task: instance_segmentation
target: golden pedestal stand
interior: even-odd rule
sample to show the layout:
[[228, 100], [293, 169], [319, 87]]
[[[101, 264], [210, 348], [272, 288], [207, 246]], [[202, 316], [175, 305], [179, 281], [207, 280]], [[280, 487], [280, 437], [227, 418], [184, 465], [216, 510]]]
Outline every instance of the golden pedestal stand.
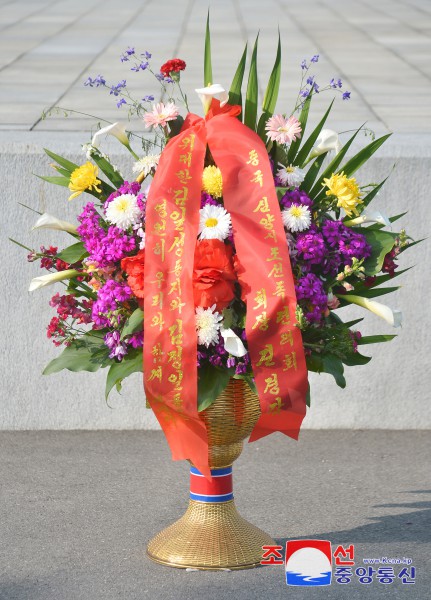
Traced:
[[[212, 570], [253, 568], [261, 563], [263, 545], [276, 545], [270, 536], [241, 517], [238, 513], [233, 499], [221, 500], [221, 494], [216, 501], [203, 501], [191, 499], [186, 512], [179, 520], [156, 535], [148, 544], [147, 553], [152, 560], [173, 567]], [[231, 463], [241, 454], [244, 439], [249, 436], [260, 414], [260, 407], [258, 398], [243, 380], [231, 379], [225, 390], [210, 407], [200, 413], [207, 427], [209, 443], [209, 464], [217, 478], [217, 469], [222, 473], [221, 477], [229, 477]]]

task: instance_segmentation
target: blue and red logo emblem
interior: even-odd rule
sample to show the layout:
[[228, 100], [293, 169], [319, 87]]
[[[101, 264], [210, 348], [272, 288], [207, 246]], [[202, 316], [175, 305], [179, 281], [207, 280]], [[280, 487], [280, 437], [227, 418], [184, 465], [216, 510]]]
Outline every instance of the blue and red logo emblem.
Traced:
[[286, 543], [285, 563], [286, 579], [287, 585], [296, 586], [323, 586], [331, 584], [332, 566], [332, 554], [330, 541], [324, 540], [293, 540]]

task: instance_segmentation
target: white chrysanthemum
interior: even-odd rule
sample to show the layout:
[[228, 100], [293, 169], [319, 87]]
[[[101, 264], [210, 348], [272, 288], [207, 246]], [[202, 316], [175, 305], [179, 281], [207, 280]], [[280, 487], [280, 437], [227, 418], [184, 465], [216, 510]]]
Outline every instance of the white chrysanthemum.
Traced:
[[220, 323], [223, 319], [222, 315], [215, 311], [216, 305], [206, 309], [199, 307], [196, 308], [196, 328], [198, 339], [198, 344], [204, 345], [207, 347], [212, 344], [216, 344], [219, 338]]
[[199, 235], [199, 239], [217, 239], [221, 241], [227, 238], [231, 230], [231, 218], [228, 212], [221, 206], [215, 206], [207, 204], [200, 211]]
[[311, 223], [311, 214], [308, 207], [304, 205], [295, 205], [293, 204], [287, 209], [281, 212], [283, 223], [287, 230], [293, 232], [300, 232], [305, 230], [309, 228]]
[[142, 158], [135, 162], [132, 169], [134, 174], [138, 174], [143, 173], [145, 177], [149, 175], [152, 169], [157, 167], [160, 159], [160, 154], [158, 155], [149, 155]]
[[122, 194], [110, 202], [106, 210], [106, 217], [109, 222], [124, 230], [133, 225], [139, 222], [141, 215], [141, 211], [138, 205], [136, 196], [132, 194]]
[[279, 165], [282, 167], [277, 171], [277, 175], [281, 182], [285, 186], [293, 187], [297, 187], [304, 181], [305, 175], [305, 171], [296, 166], [289, 165], [285, 167], [283, 165]]

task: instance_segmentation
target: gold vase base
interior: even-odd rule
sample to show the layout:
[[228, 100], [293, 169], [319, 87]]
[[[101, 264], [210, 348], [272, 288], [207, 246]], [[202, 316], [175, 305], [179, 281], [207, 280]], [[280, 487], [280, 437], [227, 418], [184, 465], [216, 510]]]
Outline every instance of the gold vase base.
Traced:
[[147, 547], [147, 554], [149, 558], [158, 563], [177, 568], [190, 568], [202, 570], [233, 570], [253, 568], [260, 565], [262, 557], [262, 545], [275, 545], [274, 540], [267, 534], [241, 517], [236, 509], [234, 500], [218, 503], [207, 503], [190, 500], [186, 513], [177, 521], [156, 535], [149, 543]]

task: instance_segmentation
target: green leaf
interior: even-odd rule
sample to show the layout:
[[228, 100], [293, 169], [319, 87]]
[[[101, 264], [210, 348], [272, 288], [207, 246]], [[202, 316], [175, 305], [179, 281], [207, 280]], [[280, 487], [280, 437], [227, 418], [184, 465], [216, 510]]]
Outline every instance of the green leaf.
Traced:
[[[242, 85], [245, 69], [247, 53], [247, 45], [246, 43], [241, 59], [239, 63], [232, 82], [229, 93], [229, 104], [234, 105], [238, 105], [242, 107]], [[241, 116], [238, 117], [241, 119]]]
[[[387, 134], [370, 143], [349, 160], [341, 169], [347, 177], [351, 177], [380, 147], [392, 134]], [[375, 191], [374, 191], [369, 193], [371, 194]]]
[[57, 162], [57, 163], [63, 167], [70, 173], [74, 171], [76, 169], [80, 166], [64, 158], [45, 148], [44, 149], [45, 153], [51, 158]]
[[255, 42], [252, 54], [246, 96], [244, 116], [244, 124], [254, 131], [256, 126], [256, 122], [258, 101], [258, 88], [257, 65], [258, 34]]
[[209, 11], [208, 9], [206, 28], [205, 42], [204, 55], [204, 88], [214, 83], [213, 80], [211, 50], [210, 25], [209, 27]]
[[144, 314], [141, 308], [137, 308], [128, 319], [122, 331], [121, 336], [121, 340], [125, 338], [125, 337], [143, 329], [143, 318]]
[[300, 187], [300, 188], [306, 192], [308, 192], [310, 187], [312, 186], [319, 172], [323, 162], [325, 158], [325, 154], [321, 154], [323, 155], [318, 156], [311, 165]]
[[281, 77], [281, 47], [280, 32], [279, 32], [277, 52], [275, 61], [268, 83], [265, 93], [262, 106], [263, 113], [260, 118], [257, 131], [260, 137], [265, 141], [266, 137], [265, 128], [266, 121], [273, 115], [278, 97]]
[[400, 289], [400, 286], [383, 288], [369, 287], [371, 288], [361, 288], [359, 289], [355, 286], [354, 292], [343, 294], [343, 296], [355, 295], [359, 295], [366, 298], [372, 298], [380, 296], [387, 294], [392, 293]]
[[344, 322], [345, 327], [350, 328], [362, 321], [364, 320], [363, 316], [362, 318], [358, 318], [345, 323]]
[[[312, 96], [313, 95], [309, 95], [306, 99], [304, 103], [300, 114], [298, 119], [301, 125], [301, 129], [302, 131], [301, 136], [303, 140], [304, 137]], [[296, 155], [301, 143], [301, 138], [297, 138], [290, 146], [288, 152], [288, 159], [286, 164], [290, 165], [293, 164]]]
[[78, 242], [61, 251], [58, 255], [60, 259], [70, 264], [76, 263], [81, 260], [86, 256], [88, 256], [88, 253], [85, 248], [83, 242]]
[[105, 390], [105, 399], [107, 399], [113, 387], [116, 386], [119, 392], [121, 389], [121, 382], [133, 373], [138, 372], [143, 372], [143, 353], [142, 349], [138, 349], [129, 352], [122, 360], [123, 361], [113, 363], [108, 371]]
[[311, 151], [323, 127], [332, 108], [334, 100], [333, 99], [321, 120], [307, 139], [299, 151], [293, 163], [300, 166], [304, 163]]
[[263, 111], [269, 113], [272, 115], [275, 109], [278, 97], [281, 77], [281, 46], [280, 33], [279, 31], [277, 52], [275, 61], [264, 96], [262, 107]]
[[344, 145], [339, 152], [334, 158], [319, 178], [315, 185], [310, 192], [310, 196], [316, 200], [325, 193], [323, 187], [322, 189], [323, 180], [330, 177], [337, 169], [351, 145], [361, 129], [360, 127], [354, 134]]
[[230, 373], [226, 370], [220, 370], [208, 365], [198, 369], [198, 411], [201, 411], [209, 407], [215, 401], [218, 396], [226, 387], [230, 378]]
[[365, 356], [361, 354], [358, 352], [353, 352], [343, 357], [342, 361], [345, 365], [349, 366], [364, 365], [371, 361], [371, 357]]
[[388, 178], [387, 176], [383, 181], [367, 194], [362, 200], [362, 205], [360, 206], [366, 207], [373, 199], [378, 193], [385, 183]]
[[67, 177], [61, 176], [45, 176], [35, 175], [39, 178], [50, 183], [61, 186], [66, 187], [68, 187], [70, 179]]
[[338, 386], [345, 389], [346, 383], [344, 376], [344, 370], [343, 363], [341, 359], [333, 355], [329, 354], [322, 355], [323, 371], [333, 376]]
[[360, 233], [365, 236], [367, 243], [372, 247], [371, 255], [363, 264], [366, 274], [371, 276], [379, 272], [382, 267], [385, 255], [391, 251], [394, 245], [397, 235], [386, 231], [370, 229], [365, 227], [360, 229]]
[[124, 184], [124, 180], [120, 174], [116, 171], [114, 169], [110, 163], [106, 159], [96, 152], [91, 155], [94, 161], [101, 170], [108, 178], [114, 185], [117, 188]]
[[390, 341], [396, 337], [398, 336], [396, 335], [391, 334], [393, 335], [380, 335], [364, 336], [357, 340], [358, 345], [363, 345], [379, 343]]
[[104, 343], [103, 338], [106, 332], [90, 332], [71, 342], [70, 346], [66, 347], [59, 356], [48, 363], [43, 372], [45, 376], [66, 369], [74, 372], [83, 371], [95, 372], [101, 367], [107, 366], [109, 359], [109, 350]]

